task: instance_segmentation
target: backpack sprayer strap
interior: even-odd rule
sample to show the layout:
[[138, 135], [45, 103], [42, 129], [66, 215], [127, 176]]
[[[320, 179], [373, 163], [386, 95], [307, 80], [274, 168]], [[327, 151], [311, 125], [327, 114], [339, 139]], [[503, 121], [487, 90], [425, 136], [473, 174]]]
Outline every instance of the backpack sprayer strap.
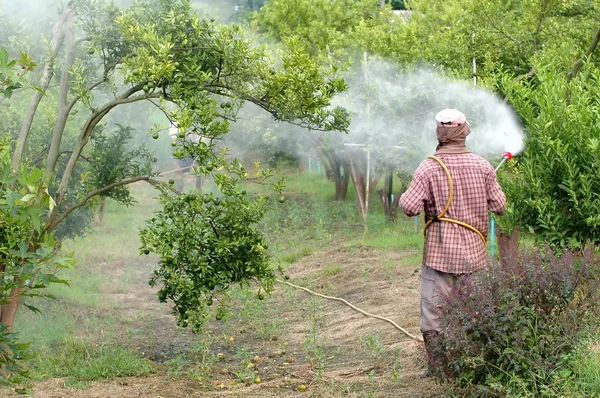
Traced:
[[[432, 223], [444, 221], [459, 225], [468, 229], [478, 234], [482, 241], [485, 247], [486, 240], [483, 234], [479, 230], [472, 226], [466, 223], [453, 219], [444, 217], [448, 210], [451, 204], [453, 197], [453, 181], [450, 172], [447, 167], [442, 160], [435, 156], [429, 156], [428, 158], [432, 159], [439, 163], [445, 172], [447, 176], [449, 185], [449, 193], [447, 202], [444, 208], [438, 215], [432, 216], [426, 215], [428, 221], [426, 223], [424, 229], [424, 235], [426, 235], [426, 231]], [[441, 228], [440, 233], [441, 235]]]

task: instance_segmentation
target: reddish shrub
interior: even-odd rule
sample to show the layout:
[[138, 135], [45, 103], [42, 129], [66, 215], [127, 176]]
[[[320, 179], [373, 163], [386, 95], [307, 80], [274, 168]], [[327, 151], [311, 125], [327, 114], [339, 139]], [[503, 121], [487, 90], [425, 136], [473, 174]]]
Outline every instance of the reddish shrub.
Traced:
[[479, 395], [503, 395], [518, 384], [519, 389], [525, 389], [536, 396], [540, 395], [562, 374], [568, 374], [569, 361], [591, 327], [597, 327], [597, 320], [600, 312], [599, 259], [589, 250], [577, 254], [567, 251], [556, 253], [549, 249], [536, 249], [521, 252], [519, 257], [503, 266], [497, 263], [491, 264], [488, 269], [463, 280], [455, 291], [445, 298], [440, 314], [444, 333], [433, 349], [439, 354], [438, 376], [453, 379], [457, 386], [466, 387]]

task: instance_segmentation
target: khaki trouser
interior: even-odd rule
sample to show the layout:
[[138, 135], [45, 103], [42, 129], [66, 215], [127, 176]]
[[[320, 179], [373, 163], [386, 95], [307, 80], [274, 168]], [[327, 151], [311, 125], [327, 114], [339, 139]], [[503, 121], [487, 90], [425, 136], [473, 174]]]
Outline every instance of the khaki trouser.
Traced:
[[431, 332], [441, 332], [439, 320], [440, 295], [448, 295], [455, 286], [459, 279], [470, 274], [457, 275], [439, 271], [422, 264], [421, 277], [421, 320], [420, 324], [422, 333]]

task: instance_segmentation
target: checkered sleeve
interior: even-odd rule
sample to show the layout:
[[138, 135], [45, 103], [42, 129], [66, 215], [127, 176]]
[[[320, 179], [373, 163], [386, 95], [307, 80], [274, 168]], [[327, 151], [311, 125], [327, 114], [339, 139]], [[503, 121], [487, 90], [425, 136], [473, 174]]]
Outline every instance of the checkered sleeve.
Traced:
[[500, 186], [497, 181], [495, 170], [490, 166], [491, 170], [487, 173], [486, 181], [488, 196], [488, 210], [498, 215], [503, 215], [505, 210], [506, 201], [506, 197]]
[[429, 197], [426, 180], [421, 172], [417, 170], [414, 175], [408, 190], [400, 197], [400, 206], [405, 214], [410, 217], [418, 215], [423, 211], [425, 204]]

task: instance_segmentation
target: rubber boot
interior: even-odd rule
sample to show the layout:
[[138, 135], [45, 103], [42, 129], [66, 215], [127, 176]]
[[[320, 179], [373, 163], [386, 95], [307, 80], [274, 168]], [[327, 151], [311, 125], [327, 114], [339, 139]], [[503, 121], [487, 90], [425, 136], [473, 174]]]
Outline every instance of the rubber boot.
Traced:
[[426, 351], [427, 355], [427, 368], [420, 373], [420, 377], [425, 378], [434, 376], [436, 366], [438, 366], [440, 361], [436, 360], [437, 356], [434, 351], [435, 349], [435, 339], [439, 336], [439, 332], [433, 331], [423, 332], [423, 338]]

